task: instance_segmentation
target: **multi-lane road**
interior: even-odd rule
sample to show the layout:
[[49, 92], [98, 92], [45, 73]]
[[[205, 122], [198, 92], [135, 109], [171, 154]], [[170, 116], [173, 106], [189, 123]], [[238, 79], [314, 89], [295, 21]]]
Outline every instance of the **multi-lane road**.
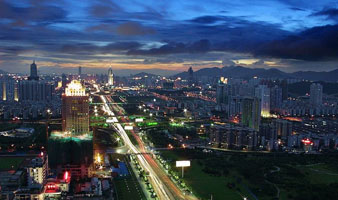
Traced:
[[112, 104], [112, 100], [109, 96], [101, 95], [101, 98], [104, 104], [104, 110], [112, 117], [114, 122], [112, 126], [118, 133], [130, 150], [130, 151], [136, 155], [139, 162], [143, 169], [149, 172], [149, 178], [159, 198], [165, 200], [177, 200], [184, 199], [193, 200], [198, 199], [193, 196], [189, 195], [185, 195], [174, 183], [166, 174], [162, 169], [152, 157], [152, 156], [148, 154], [140, 138], [132, 131], [133, 135], [138, 143], [138, 147], [135, 146], [131, 141], [128, 135], [115, 115], [113, 111]]

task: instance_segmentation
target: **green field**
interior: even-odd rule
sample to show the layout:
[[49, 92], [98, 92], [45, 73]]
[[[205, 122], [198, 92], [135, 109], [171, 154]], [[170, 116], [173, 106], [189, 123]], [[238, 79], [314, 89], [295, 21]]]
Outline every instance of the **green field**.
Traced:
[[[192, 192], [196, 195], [201, 199], [210, 199], [212, 194], [213, 199], [217, 200], [220, 199], [220, 200], [224, 199], [239, 200], [243, 199], [243, 197], [251, 197], [250, 193], [247, 190], [243, 185], [246, 185], [245, 181], [241, 180], [240, 183], [236, 180], [239, 176], [234, 172], [229, 174], [226, 177], [222, 176], [216, 176], [207, 174], [203, 172], [203, 167], [196, 161], [192, 161], [191, 166], [185, 169], [184, 180], [188, 186], [192, 188]], [[174, 164], [176, 160], [188, 159], [189, 158], [184, 156], [182, 157], [178, 156], [174, 151], [163, 151], [162, 154], [165, 158], [170, 159], [172, 164], [172, 168], [175, 169]], [[231, 188], [228, 187], [228, 184], [233, 184], [235, 185]], [[181, 169], [176, 169], [179, 174], [181, 175]]]
[[25, 158], [19, 157], [1, 157], [0, 160], [0, 171], [10, 170], [13, 169], [17, 169], [20, 165], [24, 159]]
[[191, 187], [194, 194], [202, 199], [210, 199], [212, 193], [214, 200], [231, 199], [243, 199], [243, 197], [248, 197], [248, 199], [255, 199], [254, 195], [260, 200], [270, 200], [276, 198], [279, 190], [279, 200], [296, 200], [337, 199], [338, 193], [338, 159], [337, 154], [306, 155], [273, 154], [232, 152], [220, 153], [203, 153], [197, 150], [187, 150], [161, 151], [162, 157], [171, 163], [172, 168], [180, 174], [180, 170], [174, 166], [176, 160], [183, 160], [187, 159], [192, 161], [192, 166], [186, 168], [184, 180], [189, 188]]

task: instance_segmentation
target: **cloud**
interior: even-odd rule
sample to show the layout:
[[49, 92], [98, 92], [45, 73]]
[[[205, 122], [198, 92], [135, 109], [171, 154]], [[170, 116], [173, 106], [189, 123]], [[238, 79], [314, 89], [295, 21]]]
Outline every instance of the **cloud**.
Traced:
[[56, 6], [52, 5], [38, 4], [32, 6], [32, 5], [24, 7], [25, 6], [16, 6], [9, 3], [3, 0], [1, 0], [0, 3], [0, 18], [5, 19], [7, 19], [20, 22], [50, 22], [48, 23], [58, 20], [62, 20], [66, 18], [67, 17], [67, 13], [63, 8]]
[[253, 54], [256, 56], [266, 56], [279, 58], [294, 59], [313, 61], [338, 59], [338, 25], [326, 25], [328, 26], [315, 27], [302, 32], [296, 35], [289, 36], [284, 39], [272, 41], [262, 45], [255, 49], [254, 48]]
[[328, 9], [324, 9], [318, 12], [316, 12], [310, 15], [313, 16], [326, 16], [328, 18], [333, 19], [337, 19], [338, 17], [338, 9], [334, 8], [330, 8]]
[[105, 54], [114, 53], [122, 51], [125, 51], [141, 47], [142, 46], [140, 43], [136, 42], [114, 42], [116, 43], [111, 43], [107, 45], [103, 46], [99, 46], [87, 43], [73, 44], [71, 44], [63, 45], [60, 50], [61, 52], [71, 54], [93, 54], [98, 53]]
[[118, 34], [125, 36], [131, 36], [144, 35], [153, 34], [157, 32], [152, 28], [146, 27], [136, 22], [125, 22], [127, 23], [120, 24], [117, 28], [116, 30]]
[[188, 20], [191, 22], [203, 24], [211, 24], [216, 22], [222, 20], [222, 18], [217, 16], [201, 16], [196, 18], [195, 18], [191, 20]]
[[210, 49], [210, 41], [205, 39], [194, 42], [186, 44], [182, 43], [176, 43], [172, 42], [164, 45], [158, 48], [154, 48], [147, 50], [137, 49], [131, 50], [127, 52], [127, 55], [146, 55], [150, 56], [161, 55], [171, 54], [184, 53], [205, 53], [209, 51]]

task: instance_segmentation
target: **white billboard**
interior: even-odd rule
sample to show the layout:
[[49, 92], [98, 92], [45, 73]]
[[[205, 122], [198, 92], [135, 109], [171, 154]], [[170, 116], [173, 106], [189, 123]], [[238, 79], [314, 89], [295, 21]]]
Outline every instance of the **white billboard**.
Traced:
[[186, 161], [176, 161], [176, 167], [189, 167], [190, 165], [190, 161], [188, 160]]
[[133, 130], [133, 126], [125, 126], [124, 129], [127, 130]]
[[143, 122], [143, 118], [137, 118], [136, 117], [135, 122]]

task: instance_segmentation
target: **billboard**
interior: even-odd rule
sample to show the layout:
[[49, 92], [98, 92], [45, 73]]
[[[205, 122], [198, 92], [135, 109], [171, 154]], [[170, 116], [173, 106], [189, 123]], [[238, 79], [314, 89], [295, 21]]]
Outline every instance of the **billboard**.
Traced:
[[133, 126], [125, 126], [124, 129], [127, 130], [133, 130]]
[[189, 167], [190, 165], [190, 161], [188, 160], [184, 161], [176, 161], [176, 167]]
[[143, 118], [137, 118], [136, 117], [135, 122], [143, 122]]

